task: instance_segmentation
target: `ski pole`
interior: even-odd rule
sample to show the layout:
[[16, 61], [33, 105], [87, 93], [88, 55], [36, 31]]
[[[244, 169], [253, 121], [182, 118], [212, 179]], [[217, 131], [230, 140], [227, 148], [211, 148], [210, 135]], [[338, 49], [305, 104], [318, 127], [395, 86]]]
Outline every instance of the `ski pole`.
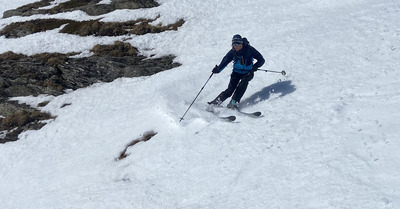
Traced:
[[180, 119], [179, 123], [180, 122], [181, 122], [186, 114], [194, 103], [197, 98], [200, 94], [206, 85], [213, 75], [215, 73], [212, 73], [201, 89], [195, 98], [186, 111]]
[[286, 75], [286, 72], [284, 70], [280, 72], [278, 71], [266, 70], [262, 69], [258, 69], [258, 70], [266, 72], [280, 73], [283, 75]]

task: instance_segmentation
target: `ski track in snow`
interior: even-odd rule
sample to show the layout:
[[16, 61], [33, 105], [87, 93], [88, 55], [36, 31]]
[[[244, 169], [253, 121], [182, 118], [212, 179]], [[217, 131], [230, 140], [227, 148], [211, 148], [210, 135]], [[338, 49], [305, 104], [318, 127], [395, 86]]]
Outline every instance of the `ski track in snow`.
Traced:
[[[133, 36], [129, 43], [137, 47], [145, 55], [158, 55], [175, 54], [182, 66], [147, 77], [118, 79], [110, 83], [100, 83], [59, 96], [19, 97], [13, 99], [35, 106], [46, 99], [52, 102], [41, 109], [57, 116], [39, 131], [28, 131], [21, 134], [19, 141], [0, 145], [0, 208], [196, 208], [315, 208], [390, 209], [400, 208], [399, 130], [400, 104], [400, 76], [399, 29], [400, 3], [392, 0], [374, 1], [344, 0], [278, 1], [195, 1], [159, 0], [160, 7], [148, 9], [115, 11], [101, 16], [103, 21], [121, 21], [161, 16], [154, 24], [169, 24], [183, 17], [186, 22], [178, 31]], [[262, 111], [265, 117], [254, 119], [237, 114], [237, 121], [230, 123], [217, 120], [215, 116], [205, 110], [206, 102], [211, 100], [228, 85], [231, 65], [218, 75], [214, 75], [181, 123], [178, 121], [210, 74], [213, 66], [218, 63], [229, 49], [231, 36], [242, 33], [262, 54], [267, 61], [262, 68], [279, 71], [284, 70], [288, 73], [285, 77], [278, 74], [257, 72], [243, 98], [242, 105], [247, 112]], [[0, 53], [12, 51], [29, 55], [42, 52], [81, 52], [84, 57], [95, 44], [109, 44], [128, 37], [81, 37], [58, 33], [58, 29], [15, 39], [0, 38]], [[97, 19], [80, 12], [0, 19], [0, 29], [11, 22], [48, 17], [80, 20]], [[159, 133], [148, 141], [139, 143], [127, 149], [128, 157], [119, 161], [115, 159], [133, 139], [139, 138], [148, 131]], [[35, 1], [29, 0], [14, 2], [1, 0], [0, 13]]]

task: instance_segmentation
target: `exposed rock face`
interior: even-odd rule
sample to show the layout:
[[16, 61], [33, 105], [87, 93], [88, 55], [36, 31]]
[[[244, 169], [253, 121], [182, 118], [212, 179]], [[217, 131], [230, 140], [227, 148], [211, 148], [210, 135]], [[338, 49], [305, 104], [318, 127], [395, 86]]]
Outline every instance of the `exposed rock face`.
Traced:
[[[90, 57], [80, 58], [69, 58], [68, 55], [55, 53], [51, 54], [46, 53], [32, 56], [26, 56], [9, 52], [0, 56], [0, 96], [7, 97], [23, 96], [44, 94], [59, 95], [63, 93], [65, 89], [75, 89], [86, 87], [97, 82], [110, 82], [121, 77], [134, 77], [151, 75], [164, 70], [179, 66], [179, 63], [173, 63], [174, 56], [167, 56], [155, 59], [145, 59], [146, 57], [137, 54], [137, 50], [128, 44], [120, 42], [116, 42], [116, 44], [111, 46], [98, 46], [94, 47], [96, 55]], [[1, 59], [6, 56], [8, 59]], [[115, 48], [114, 51], [109, 49]], [[14, 59], [8, 58], [15, 57]]]
[[170, 30], [176, 30], [184, 24], [184, 20], [180, 20], [173, 24], [165, 26], [156, 26], [149, 24], [158, 18], [150, 20], [145, 20], [141, 19], [136, 21], [122, 22], [102, 22], [98, 20], [83, 21], [79, 22], [70, 20], [50, 19], [39, 19], [23, 22], [17, 22], [9, 24], [0, 31], [0, 36], [4, 36], [7, 38], [20, 38], [35, 33], [41, 32], [58, 28], [65, 24], [67, 24], [60, 31], [61, 33], [65, 33], [83, 36], [119, 36], [131, 34], [138, 35], [143, 35], [149, 33], [158, 33]]
[[[98, 45], [93, 48], [94, 56], [82, 58], [69, 58], [69, 55], [56, 53], [51, 54], [47, 53], [30, 56], [8, 52], [0, 55], [0, 115], [7, 117], [4, 119], [0, 119], [0, 128], [8, 130], [18, 129], [6, 135], [5, 139], [0, 140], [0, 142], [5, 140], [10, 141], [17, 140], [17, 131], [21, 132], [30, 128], [41, 128], [38, 122], [39, 119], [43, 119], [50, 118], [50, 115], [40, 115], [40, 118], [31, 116], [35, 111], [25, 106], [7, 101], [6, 98], [10, 97], [46, 94], [55, 95], [62, 95], [66, 89], [77, 89], [89, 86], [97, 82], [110, 82], [121, 77], [130, 77], [147, 76], [181, 65], [173, 62], [174, 56], [169, 56], [153, 59], [147, 59], [144, 56], [138, 55], [138, 50], [129, 44], [121, 42], [117, 42], [113, 45]], [[9, 117], [29, 118], [21, 120], [28, 124], [18, 123], [12, 123], [2, 124], [6, 121], [13, 121]]]
[[80, 10], [85, 12], [89, 15], [95, 16], [105, 14], [113, 11], [117, 9], [132, 9], [147, 8], [156, 7], [160, 5], [152, 0], [112, 0], [112, 4], [97, 4], [102, 0], [72, 0], [58, 5], [50, 9], [39, 9], [45, 7], [51, 5], [52, 0], [43, 0], [31, 4], [25, 5], [16, 9], [7, 11], [3, 13], [3, 18], [7, 18], [13, 16], [29, 16], [37, 14], [53, 14], [73, 11], [76, 10]]
[[48, 19], [44, 20], [39, 19], [25, 22], [18, 22], [12, 23], [3, 28], [0, 32], [0, 36], [4, 36], [7, 38], [17, 38], [29, 35], [35, 33], [53, 29], [61, 27], [64, 23], [65, 24], [73, 21], [68, 20]]

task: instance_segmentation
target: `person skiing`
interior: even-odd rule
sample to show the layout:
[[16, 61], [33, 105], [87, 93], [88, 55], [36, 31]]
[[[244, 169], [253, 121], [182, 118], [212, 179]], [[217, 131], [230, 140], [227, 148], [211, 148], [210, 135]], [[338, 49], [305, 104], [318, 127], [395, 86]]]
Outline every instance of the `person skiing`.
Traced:
[[[258, 70], [265, 62], [263, 56], [253, 47], [249, 43], [246, 38], [242, 38], [239, 34], [235, 34], [232, 39], [232, 48], [223, 58], [220, 64], [215, 66], [212, 71], [212, 73], [218, 74], [233, 60], [233, 68], [229, 83], [227, 89], [219, 94], [215, 99], [207, 103], [210, 105], [220, 106], [227, 98], [232, 97], [231, 101], [228, 103], [227, 107], [233, 109], [237, 109], [240, 101], [244, 94], [247, 88], [248, 84], [254, 77], [254, 72]], [[254, 58], [258, 61], [253, 64]]]

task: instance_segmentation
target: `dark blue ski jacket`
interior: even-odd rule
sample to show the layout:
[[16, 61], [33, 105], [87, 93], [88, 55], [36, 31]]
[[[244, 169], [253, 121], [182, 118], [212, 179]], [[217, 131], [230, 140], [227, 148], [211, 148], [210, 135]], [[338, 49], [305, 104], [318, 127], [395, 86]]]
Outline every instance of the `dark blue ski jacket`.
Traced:
[[[240, 74], [246, 74], [250, 72], [253, 68], [258, 68], [262, 66], [265, 62], [265, 61], [262, 55], [253, 47], [249, 45], [244, 44], [242, 49], [237, 52], [232, 48], [224, 57], [219, 65], [219, 67], [220, 73], [232, 60], [233, 62], [233, 71], [236, 72]], [[258, 60], [257, 61], [257, 62], [253, 64], [254, 59]]]

